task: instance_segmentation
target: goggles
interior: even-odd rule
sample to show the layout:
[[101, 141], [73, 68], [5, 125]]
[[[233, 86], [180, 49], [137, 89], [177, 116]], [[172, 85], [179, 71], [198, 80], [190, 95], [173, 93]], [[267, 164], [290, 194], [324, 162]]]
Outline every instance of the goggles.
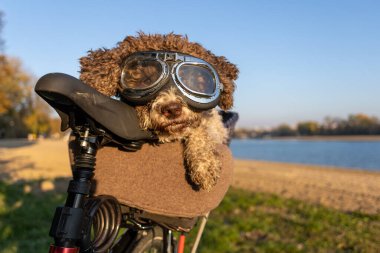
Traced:
[[183, 98], [188, 105], [198, 109], [210, 109], [217, 106], [223, 88], [215, 69], [207, 62], [195, 57], [175, 52], [155, 51], [141, 52], [133, 54], [126, 58], [122, 68], [121, 81], [121, 95], [130, 102], [137, 104], [145, 104], [155, 97], [159, 91], [174, 86], [179, 90]]

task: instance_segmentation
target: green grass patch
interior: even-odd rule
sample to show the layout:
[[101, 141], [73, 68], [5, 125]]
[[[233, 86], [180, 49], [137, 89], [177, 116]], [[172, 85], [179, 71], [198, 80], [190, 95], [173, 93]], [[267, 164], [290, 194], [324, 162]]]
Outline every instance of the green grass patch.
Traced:
[[232, 188], [218, 208], [212, 212], [201, 241], [199, 252], [205, 253], [210, 252], [337, 252], [380, 252], [380, 215], [367, 215], [359, 213], [350, 213], [334, 210], [300, 201], [285, 199], [274, 195], [250, 192]]
[[[35, 253], [48, 252], [49, 246], [52, 240], [48, 235], [52, 219], [56, 206], [61, 205], [65, 201], [66, 193], [46, 192], [42, 192], [38, 190], [40, 181], [33, 181], [33, 182], [9, 184], [0, 181], [0, 253], [11, 253], [20, 252]], [[30, 193], [26, 188], [33, 190]]]
[[[379, 252], [380, 246], [380, 215], [367, 215], [359, 213], [348, 213], [334, 210], [300, 201], [286, 199], [268, 194], [254, 193], [232, 188], [219, 207], [211, 214], [201, 241], [199, 252], [203, 253], [214, 252], [368, 252]], [[56, 206], [64, 204], [66, 194], [62, 192], [52, 192], [24, 191], [25, 187], [38, 189], [38, 181], [13, 184], [0, 182], [0, 253], [14, 253], [18, 252], [37, 253], [47, 252], [52, 239], [48, 235], [52, 217]], [[190, 235], [187, 245], [190, 245], [196, 233], [196, 228]]]

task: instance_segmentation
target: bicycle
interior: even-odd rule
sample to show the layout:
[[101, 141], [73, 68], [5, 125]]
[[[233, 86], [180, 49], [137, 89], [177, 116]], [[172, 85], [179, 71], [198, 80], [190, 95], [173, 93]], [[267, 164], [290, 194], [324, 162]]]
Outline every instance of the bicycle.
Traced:
[[[68, 193], [65, 205], [56, 209], [49, 234], [54, 239], [54, 243], [50, 247], [49, 253], [105, 252], [120, 253], [135, 252], [183, 252], [185, 238], [184, 233], [188, 232], [193, 228], [199, 217], [171, 217], [141, 209], [119, 202], [117, 198], [109, 195], [93, 196], [92, 189], [97, 151], [102, 147], [116, 147], [121, 150], [131, 152], [139, 150], [145, 142], [153, 141], [155, 137], [150, 132], [142, 131], [138, 125], [137, 117], [133, 108], [122, 102], [106, 96], [71, 76], [59, 73], [52, 73], [41, 77], [36, 84], [35, 91], [51, 106], [56, 110], [61, 119], [61, 131], [71, 128], [72, 132], [70, 143], [73, 177], [68, 186]], [[239, 115], [230, 112], [222, 114], [226, 126], [231, 132]], [[208, 214], [201, 218], [201, 223], [192, 252], [196, 252], [198, 244], [207, 220]], [[178, 242], [173, 235], [173, 230], [181, 233]], [[119, 236], [120, 228], [124, 229], [123, 234]]]

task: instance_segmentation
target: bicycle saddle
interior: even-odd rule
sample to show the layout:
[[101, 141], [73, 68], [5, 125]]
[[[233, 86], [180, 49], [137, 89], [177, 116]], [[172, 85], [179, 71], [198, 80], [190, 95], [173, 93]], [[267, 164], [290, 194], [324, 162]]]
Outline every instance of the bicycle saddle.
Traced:
[[50, 73], [40, 78], [37, 82], [35, 88], [35, 92], [40, 96], [57, 111], [61, 119], [61, 132], [76, 125], [78, 121], [82, 120], [83, 116], [88, 116], [107, 130], [113, 134], [125, 140], [144, 140], [154, 138], [153, 134], [140, 128], [136, 112], [134, 108], [120, 101], [116, 100], [104, 95], [93, 88], [85, 84], [78, 79], [69, 75], [61, 73]]

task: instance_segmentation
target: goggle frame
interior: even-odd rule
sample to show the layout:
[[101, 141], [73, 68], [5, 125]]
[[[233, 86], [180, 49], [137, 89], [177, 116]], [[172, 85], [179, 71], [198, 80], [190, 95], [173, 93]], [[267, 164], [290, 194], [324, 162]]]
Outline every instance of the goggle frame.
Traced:
[[[223, 86], [215, 69], [207, 62], [199, 58], [177, 52], [159, 51], [148, 51], [144, 52], [137, 52], [127, 57], [123, 63], [121, 77], [122, 90], [121, 95], [128, 100], [138, 103], [145, 103], [147, 102], [145, 98], [150, 98], [156, 94], [161, 88], [172, 82], [168, 81], [169, 77], [181, 93], [192, 106], [207, 109], [207, 106], [211, 108], [216, 106], [221, 94], [223, 90]], [[140, 89], [132, 88], [128, 88], [128, 85], [124, 83], [125, 71], [126, 66], [132, 61], [139, 57], [145, 60], [151, 60], [156, 61], [161, 65], [162, 72], [158, 79], [152, 84], [149, 87]], [[213, 78], [214, 88], [214, 92], [211, 94], [199, 92], [191, 89], [180, 80], [179, 69], [184, 65], [191, 65], [203, 67], [209, 71]]]

